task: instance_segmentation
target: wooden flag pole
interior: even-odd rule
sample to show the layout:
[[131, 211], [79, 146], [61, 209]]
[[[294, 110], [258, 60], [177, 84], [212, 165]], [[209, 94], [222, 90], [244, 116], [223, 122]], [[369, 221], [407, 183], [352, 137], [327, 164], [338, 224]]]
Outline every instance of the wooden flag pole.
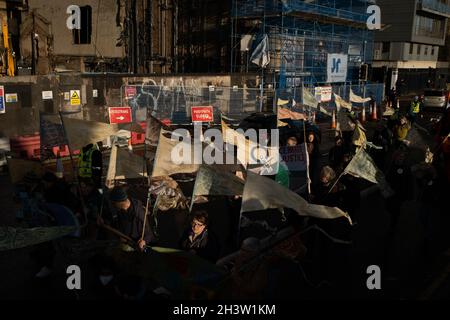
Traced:
[[73, 178], [76, 182], [81, 204], [84, 217], [85, 220], [83, 225], [80, 228], [86, 227], [88, 223], [87, 211], [86, 208], [82, 193], [80, 182], [76, 173], [75, 166], [70, 145], [70, 143], [65, 127], [63, 118], [61, 112], [59, 112], [60, 119], [62, 124], [64, 135], [66, 139], [70, 158], [71, 161]]
[[305, 155], [307, 158], [307, 167], [306, 165], [307, 180], [308, 196], [310, 199], [311, 193], [311, 184], [309, 170], [309, 156], [307, 148], [306, 133], [306, 122], [307, 121], [303, 120], [303, 131], [305, 150]]
[[145, 235], [146, 224], [148, 219], [147, 220], [148, 213], [149, 203], [151, 195], [150, 188], [148, 190], [146, 205], [145, 213], [144, 218], [144, 222], [141, 236], [140, 240], [143, 240]]

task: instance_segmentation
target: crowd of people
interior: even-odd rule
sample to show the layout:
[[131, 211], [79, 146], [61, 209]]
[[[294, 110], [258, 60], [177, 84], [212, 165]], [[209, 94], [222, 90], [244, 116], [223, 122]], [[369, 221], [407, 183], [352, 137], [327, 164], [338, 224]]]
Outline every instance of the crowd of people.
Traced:
[[[71, 185], [64, 179], [48, 171], [40, 180], [29, 174], [19, 188], [19, 193], [29, 193], [28, 204], [32, 199], [44, 206], [49, 203], [59, 205], [70, 210], [52, 209], [62, 215], [70, 216], [73, 220], [65, 218], [66, 223], [85, 226], [82, 233], [71, 236], [82, 237], [93, 240], [110, 239], [119, 237], [144, 254], [150, 254], [152, 246], [158, 243], [153, 227], [148, 218], [149, 207], [129, 193], [123, 186], [116, 186], [104, 194], [101, 185], [103, 163], [100, 151], [92, 144], [83, 148], [79, 159], [78, 170], [78, 185]], [[434, 150], [434, 161], [430, 163], [426, 173], [416, 179], [412, 169], [413, 163], [409, 163], [408, 158], [410, 143], [408, 136], [421, 110], [418, 97], [415, 97], [408, 112], [403, 114], [398, 109], [377, 129], [371, 140], [378, 148], [368, 149], [376, 164], [385, 175], [395, 194], [386, 200], [386, 208], [391, 216], [390, 232], [395, 233], [402, 204], [416, 195], [411, 189], [417, 179], [420, 199], [424, 205], [443, 192], [438, 186], [447, 185], [450, 180], [449, 165], [450, 158], [448, 137], [450, 128], [449, 108], [436, 129], [436, 146]], [[351, 216], [354, 226], [358, 224], [358, 214], [360, 207], [360, 188], [359, 178], [343, 174], [345, 169], [358, 149], [362, 147], [355, 138], [355, 130], [365, 130], [352, 112], [344, 110], [349, 122], [349, 129], [336, 131], [333, 148], [321, 151], [321, 136], [312, 130], [288, 136], [283, 145], [292, 147], [304, 142], [309, 159], [309, 174], [308, 178], [311, 188], [303, 189], [301, 195], [311, 203], [340, 208]], [[213, 263], [220, 260], [221, 244], [210, 225], [210, 219], [207, 211], [194, 209], [190, 215], [189, 224], [179, 240], [178, 249], [189, 252]], [[267, 264], [261, 264], [251, 272], [234, 272], [234, 283], [240, 293], [250, 292], [247, 296], [260, 294], [263, 282], [255, 280], [265, 277]], [[143, 290], [137, 278], [121, 275], [114, 280], [115, 286], [110, 288], [109, 294], [124, 298], [143, 297]], [[55, 253], [55, 249], [50, 241], [36, 246], [32, 256], [40, 267], [35, 277], [42, 278], [50, 276]], [[235, 271], [249, 259], [253, 259], [261, 248], [258, 239], [253, 238], [241, 241], [240, 254], [235, 263]], [[115, 272], [112, 263], [103, 261], [97, 265], [101, 291], [111, 285]], [[23, 207], [22, 216], [40, 217], [33, 222], [33, 226], [58, 224], [57, 219], [32, 212], [36, 206]], [[447, 176], [440, 176], [440, 155], [442, 155]], [[331, 221], [320, 224], [328, 231], [336, 231]], [[346, 225], [344, 233], [350, 238], [351, 226]], [[426, 213], [423, 209], [423, 222], [427, 223]], [[308, 225], [307, 219], [302, 219], [301, 225]], [[316, 219], [310, 219], [317, 223]]]

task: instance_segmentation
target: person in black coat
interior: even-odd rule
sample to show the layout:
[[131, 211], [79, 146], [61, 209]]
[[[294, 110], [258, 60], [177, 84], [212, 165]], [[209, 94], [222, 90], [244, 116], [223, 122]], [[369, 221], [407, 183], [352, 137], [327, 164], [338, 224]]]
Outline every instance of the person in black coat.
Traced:
[[[149, 218], [145, 216], [144, 208], [141, 201], [130, 198], [126, 192], [122, 187], [116, 186], [111, 190], [109, 197], [112, 204], [117, 213], [113, 217], [112, 224], [121, 232], [136, 242], [139, 249], [143, 252], [145, 252], [149, 243], [154, 243], [156, 239], [148, 220], [146, 224], [144, 221]], [[97, 222], [100, 225], [105, 224], [102, 218], [98, 217]], [[145, 224], [145, 230], [143, 234], [144, 224]]]
[[191, 221], [191, 227], [185, 231], [181, 239], [180, 244], [181, 249], [185, 250], [195, 254], [209, 261], [214, 262], [219, 258], [220, 251], [220, 247], [218, 242], [215, 236], [208, 229], [208, 213], [205, 211], [197, 211], [194, 215]]

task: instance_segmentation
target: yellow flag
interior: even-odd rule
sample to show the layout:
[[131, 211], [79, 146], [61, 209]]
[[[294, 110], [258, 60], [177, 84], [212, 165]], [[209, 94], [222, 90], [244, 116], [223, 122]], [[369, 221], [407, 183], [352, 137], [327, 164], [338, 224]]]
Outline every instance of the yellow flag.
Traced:
[[289, 100], [285, 100], [279, 99], [277, 101], [277, 106], [281, 106], [285, 105], [289, 103]]
[[344, 100], [343, 98], [336, 94], [334, 94], [335, 100], [336, 105], [338, 110], [342, 107], [347, 109], [350, 110], [352, 109], [352, 104]]

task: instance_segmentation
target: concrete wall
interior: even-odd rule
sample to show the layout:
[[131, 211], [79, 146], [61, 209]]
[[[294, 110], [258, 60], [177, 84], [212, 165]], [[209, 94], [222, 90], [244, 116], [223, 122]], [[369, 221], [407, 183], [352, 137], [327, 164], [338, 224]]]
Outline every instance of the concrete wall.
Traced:
[[[418, 48], [419, 44], [415, 43], [403, 42], [391, 42], [389, 52], [383, 53], [377, 57], [379, 58], [374, 60], [376, 65], [376, 61], [415, 61], [419, 62], [421, 61], [434, 62], [438, 61], [439, 51], [439, 46], [428, 45], [424, 44], [420, 44], [420, 48], [418, 52]], [[380, 43], [375, 43], [375, 49], [382, 53], [383, 43], [379, 42]], [[413, 49], [412, 54], [410, 51], [411, 45]]]
[[391, 25], [384, 30], [375, 33], [375, 41], [392, 41], [397, 42], [408, 41], [412, 38], [413, 23], [415, 12], [415, 0], [377, 0], [376, 4], [381, 7], [381, 19], [383, 25]]
[[[71, 0], [60, 0], [56, 1], [40, 0], [28, 0], [30, 11], [22, 13], [25, 19], [30, 13], [33, 10], [50, 22], [49, 27], [50, 34], [53, 36], [53, 54], [58, 55], [90, 56], [119, 57], [123, 57], [123, 49], [115, 46], [116, 40], [120, 35], [120, 27], [116, 27], [116, 17], [117, 9], [116, 0], [91, 1], [89, 0], [78, 0], [75, 2]], [[66, 21], [69, 16], [66, 12], [67, 8], [74, 3], [81, 7], [86, 5], [90, 5], [92, 9], [92, 31], [91, 44], [73, 44], [72, 30], [69, 30], [66, 25]], [[27, 49], [30, 50], [30, 41], [25, 41], [24, 45], [28, 45]], [[23, 46], [22, 49], [27, 52]]]

